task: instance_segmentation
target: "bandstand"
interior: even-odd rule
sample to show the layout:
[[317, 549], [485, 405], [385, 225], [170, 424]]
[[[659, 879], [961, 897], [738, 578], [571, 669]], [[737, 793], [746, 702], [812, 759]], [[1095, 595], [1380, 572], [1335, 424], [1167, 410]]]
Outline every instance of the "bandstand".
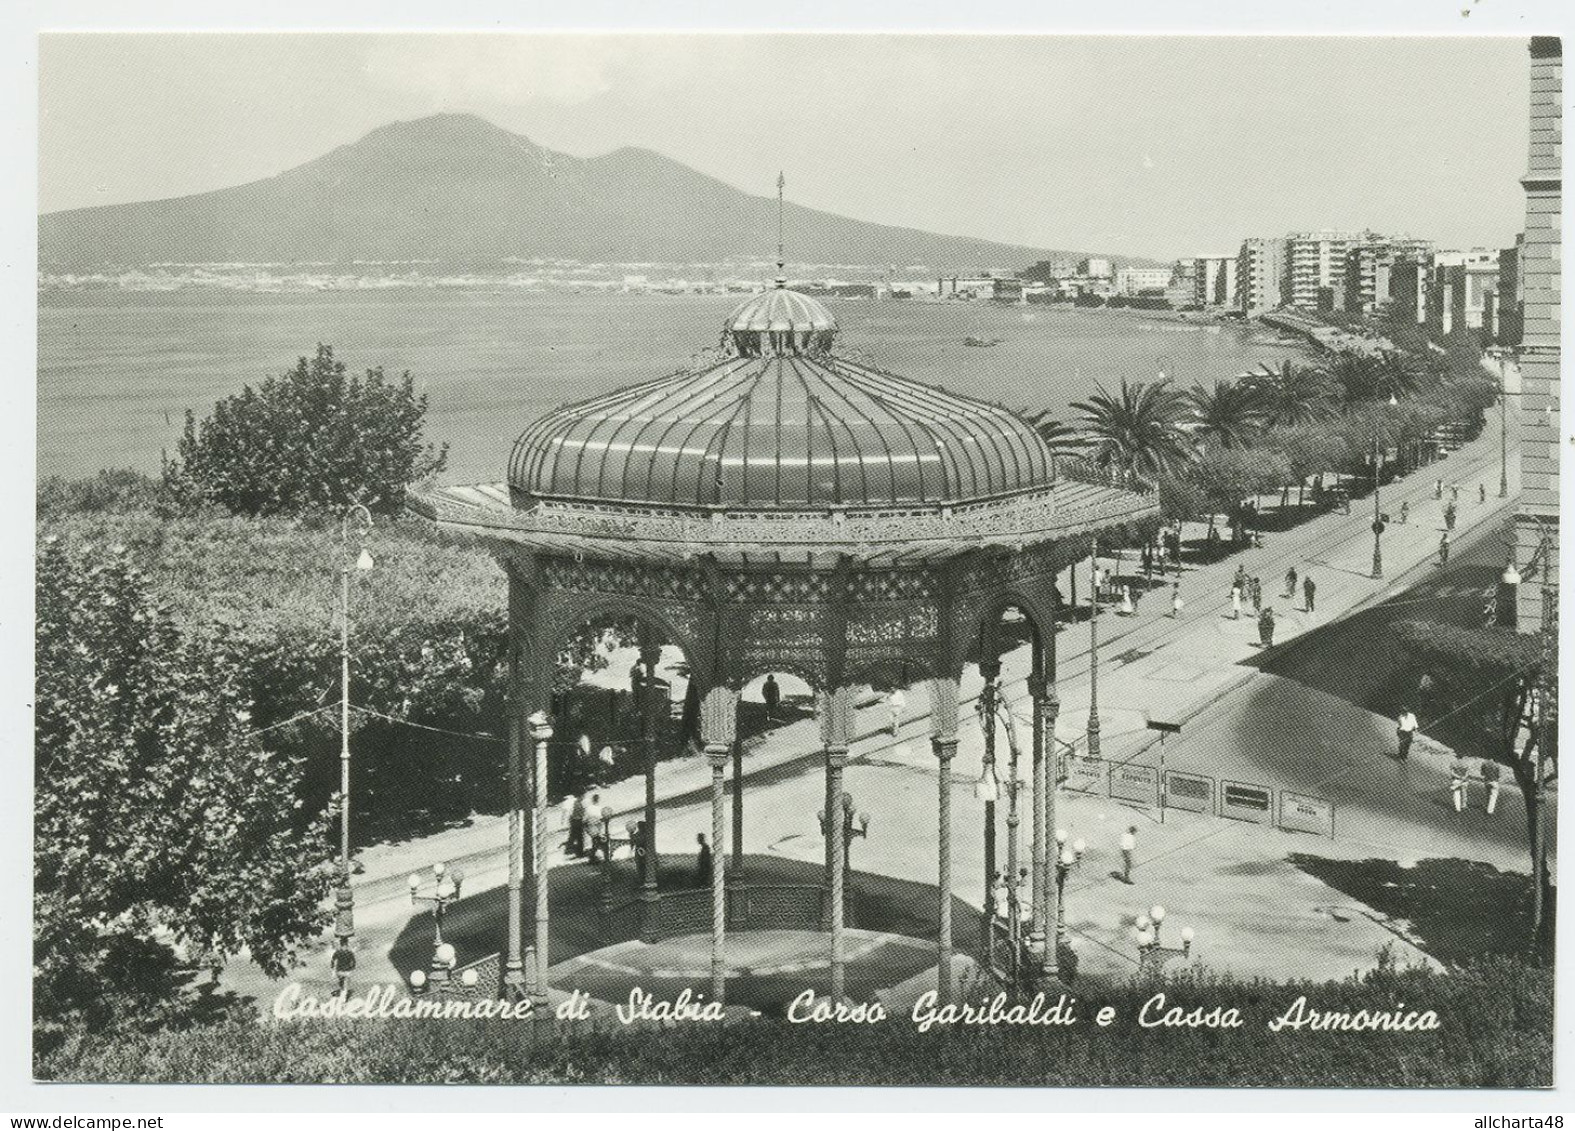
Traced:
[[959, 680], [966, 660], [977, 660], [987, 681], [999, 679], [1001, 613], [1020, 609], [1032, 641], [1031, 848], [1033, 911], [1028, 949], [1045, 973], [1054, 974], [1057, 930], [1053, 880], [1055, 678], [1055, 574], [1088, 555], [1090, 539], [1105, 531], [1150, 527], [1158, 519], [1154, 497], [1058, 465], [1032, 425], [1001, 407], [921, 384], [836, 352], [837, 322], [824, 305], [779, 280], [727, 316], [719, 356], [700, 366], [560, 408], [527, 428], [514, 444], [506, 484], [429, 489], [412, 495], [410, 507], [445, 529], [484, 538], [509, 577], [509, 869], [502, 991], [545, 1000], [549, 951], [546, 777], [551, 728], [547, 712], [556, 655], [572, 633], [588, 621], [631, 618], [638, 623], [644, 695], [646, 845], [651, 854], [635, 907], [639, 937], [651, 942], [694, 922], [693, 892], [685, 904], [658, 888], [656, 863], [657, 663], [663, 644], [681, 647], [701, 696], [701, 738], [710, 769], [714, 861], [709, 902], [712, 996], [725, 996], [727, 932], [756, 920], [738, 913], [751, 896], [728, 868], [724, 776], [734, 745], [739, 688], [765, 673], [791, 673], [813, 688], [827, 785], [825, 882], [814, 907], [825, 937], [833, 997], [842, 997], [845, 941], [843, 772], [849, 758], [856, 688], [926, 683], [938, 780], [935, 826], [900, 833], [937, 838], [937, 976], [943, 1001], [952, 995], [952, 765], [958, 742]]

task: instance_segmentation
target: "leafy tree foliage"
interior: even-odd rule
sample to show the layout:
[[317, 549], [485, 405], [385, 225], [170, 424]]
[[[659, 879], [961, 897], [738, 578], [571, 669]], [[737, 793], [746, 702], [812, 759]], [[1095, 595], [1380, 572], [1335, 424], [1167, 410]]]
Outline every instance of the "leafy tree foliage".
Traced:
[[447, 447], [435, 448], [421, 442], [427, 399], [416, 395], [410, 373], [395, 382], [379, 368], [368, 370], [364, 377], [351, 377], [330, 346], [319, 345], [313, 358], [301, 357], [293, 369], [216, 403], [213, 414], [199, 425], [189, 409], [176, 459], [166, 464], [164, 478], [174, 497], [188, 504], [214, 502], [237, 514], [266, 515], [362, 502], [374, 511], [391, 512], [400, 508], [405, 487], [440, 471], [446, 465]]
[[1475, 728], [1486, 740], [1481, 745], [1512, 772], [1524, 800], [1533, 875], [1533, 946], [1542, 956], [1551, 956], [1552, 877], [1547, 860], [1545, 790], [1557, 778], [1557, 641], [1553, 633], [1523, 634], [1501, 628], [1468, 628], [1442, 623], [1412, 620], [1398, 622], [1392, 627], [1397, 639], [1443, 687], [1442, 695], [1461, 725]]
[[1243, 383], [1257, 390], [1269, 426], [1282, 428], [1309, 424], [1328, 416], [1332, 410], [1333, 386], [1321, 369], [1286, 360], [1278, 366], [1260, 365], [1259, 369], [1243, 376]]
[[1232, 449], [1250, 446], [1266, 425], [1268, 413], [1258, 387], [1251, 382], [1220, 380], [1212, 386], [1195, 385], [1183, 394], [1190, 414], [1190, 431], [1207, 449]]
[[1181, 395], [1164, 379], [1151, 383], [1127, 381], [1123, 376], [1118, 390], [1113, 394], [1101, 387], [1087, 401], [1074, 403], [1071, 407], [1082, 414], [1081, 428], [1087, 440], [1087, 457], [1097, 466], [1116, 470], [1120, 475], [1152, 480], [1187, 463], [1195, 453], [1184, 426], [1187, 408]]
[[298, 800], [301, 761], [275, 753], [254, 734], [244, 670], [224, 644], [193, 640], [150, 595], [149, 583], [122, 548], [72, 551], [54, 537], [45, 541], [37, 560], [34, 913], [36, 1009], [59, 1022], [100, 1020], [117, 1010], [116, 987], [136, 986], [172, 966], [176, 949], [193, 963], [215, 963], [244, 950], [270, 975], [283, 974], [300, 944], [316, 935], [326, 921], [321, 902], [331, 875], [325, 814], [309, 818]]

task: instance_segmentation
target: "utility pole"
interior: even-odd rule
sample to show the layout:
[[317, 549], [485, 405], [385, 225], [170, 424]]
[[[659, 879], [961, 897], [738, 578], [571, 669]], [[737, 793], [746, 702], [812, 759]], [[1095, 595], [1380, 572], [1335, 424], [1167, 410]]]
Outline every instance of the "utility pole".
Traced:
[[1090, 627], [1090, 693], [1091, 697], [1087, 730], [1087, 747], [1088, 757], [1096, 759], [1100, 757], [1100, 724], [1098, 710], [1098, 633], [1097, 629], [1099, 608], [1098, 565], [1098, 540], [1096, 534], [1091, 540], [1091, 604]]

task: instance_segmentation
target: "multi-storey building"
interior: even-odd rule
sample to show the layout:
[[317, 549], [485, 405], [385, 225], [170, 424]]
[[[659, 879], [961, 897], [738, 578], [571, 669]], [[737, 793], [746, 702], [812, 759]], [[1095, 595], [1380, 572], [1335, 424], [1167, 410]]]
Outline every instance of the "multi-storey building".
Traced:
[[1107, 280], [1113, 278], [1114, 273], [1111, 261], [1107, 258], [1096, 257], [1082, 259], [1078, 265], [1077, 274], [1091, 278]]
[[1282, 289], [1286, 305], [1306, 310], [1329, 310], [1335, 306], [1343, 286], [1345, 258], [1349, 247], [1362, 237], [1351, 233], [1323, 231], [1311, 233], [1296, 233], [1287, 237], [1285, 275]]
[[1442, 338], [1463, 330], [1483, 328], [1490, 294], [1497, 289], [1499, 271], [1498, 250], [1479, 249], [1439, 252], [1433, 256], [1428, 282], [1426, 309], [1422, 320], [1431, 336]]
[[1190, 258], [1176, 260], [1171, 270], [1170, 280], [1166, 290], [1166, 297], [1175, 308], [1189, 308], [1197, 305], [1198, 272], [1198, 260]]
[[1115, 279], [1116, 290], [1123, 295], [1133, 296], [1149, 292], [1162, 292], [1169, 285], [1172, 274], [1172, 268], [1123, 267], [1117, 271]]
[[1495, 305], [1495, 316], [1492, 335], [1494, 343], [1501, 346], [1514, 346], [1521, 342], [1524, 304], [1524, 292], [1521, 268], [1524, 234], [1517, 234], [1514, 247], [1499, 250], [1499, 274]]
[[1283, 304], [1282, 286], [1285, 270], [1287, 241], [1283, 239], [1247, 239], [1241, 246], [1237, 259], [1237, 298], [1241, 309], [1250, 314], [1275, 309]]
[[1425, 262], [1432, 254], [1432, 242], [1406, 237], [1379, 237], [1366, 233], [1348, 247], [1345, 256], [1342, 300], [1340, 304], [1344, 310], [1354, 313], [1369, 314], [1388, 309], [1393, 305], [1394, 266], [1402, 260]]
[[1237, 305], [1237, 257], [1222, 255], [1203, 255], [1195, 258], [1196, 267], [1194, 301], [1196, 305], [1205, 307]]
[[1516, 509], [1513, 565], [1521, 578], [1516, 604], [1517, 626], [1524, 632], [1557, 625], [1559, 490], [1560, 251], [1562, 51], [1557, 37], [1536, 37], [1531, 40], [1530, 140], [1528, 170], [1522, 182], [1528, 199], [1520, 265], [1524, 325], [1516, 352], [1522, 395], [1509, 398], [1520, 446], [1520, 494]]

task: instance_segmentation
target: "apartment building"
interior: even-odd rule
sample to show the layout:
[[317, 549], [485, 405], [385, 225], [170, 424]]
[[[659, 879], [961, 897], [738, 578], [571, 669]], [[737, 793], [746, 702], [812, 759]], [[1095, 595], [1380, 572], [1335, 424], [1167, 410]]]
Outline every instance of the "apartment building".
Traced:
[[1346, 232], [1322, 231], [1309, 233], [1296, 233], [1287, 237], [1285, 277], [1282, 288], [1285, 305], [1312, 311], [1333, 309], [1343, 288], [1346, 256], [1351, 245], [1363, 239], [1361, 235]]
[[1123, 267], [1116, 272], [1115, 281], [1116, 290], [1123, 295], [1134, 296], [1149, 292], [1162, 292], [1169, 286], [1172, 275], [1172, 268]]
[[1283, 239], [1247, 239], [1241, 246], [1237, 259], [1237, 299], [1241, 309], [1250, 314], [1275, 309], [1284, 304], [1282, 285], [1285, 273], [1287, 240]]
[[1195, 258], [1196, 269], [1194, 280], [1194, 304], [1202, 307], [1233, 306], [1237, 305], [1237, 260], [1235, 256], [1215, 255], [1204, 255]]

